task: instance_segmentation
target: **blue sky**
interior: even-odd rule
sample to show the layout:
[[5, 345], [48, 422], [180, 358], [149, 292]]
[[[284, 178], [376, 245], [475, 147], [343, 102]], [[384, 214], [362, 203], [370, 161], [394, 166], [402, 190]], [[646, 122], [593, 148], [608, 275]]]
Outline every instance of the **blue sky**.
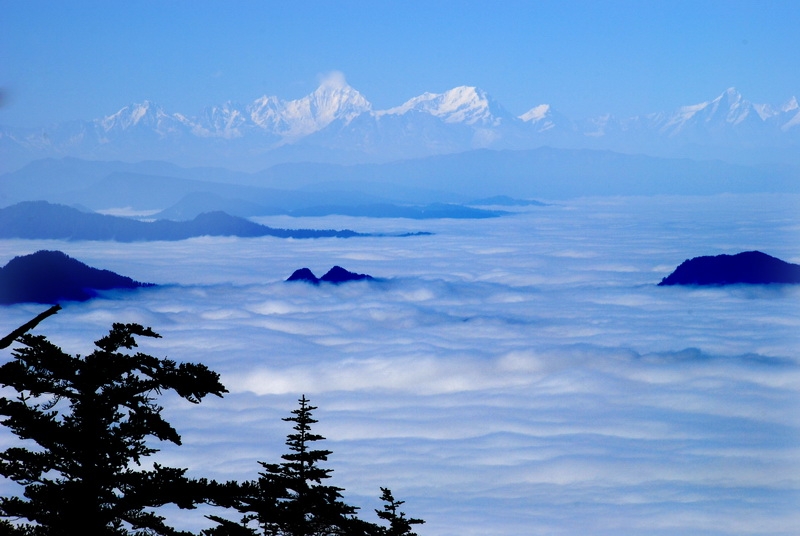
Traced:
[[713, 98], [732, 85], [752, 101], [779, 104], [800, 93], [800, 73], [795, 62], [800, 47], [800, 12], [795, 1], [713, 1], [503, 2], [496, 5], [445, 1], [372, 2], [362, 1], [312, 2], [241, 1], [237, 2], [56, 2], [0, 0], [0, 83], [4, 94], [0, 125], [35, 126], [71, 119], [90, 119], [109, 114], [130, 103], [150, 99], [173, 111], [194, 115], [204, 107], [229, 100], [248, 102], [265, 94], [293, 100], [311, 92], [325, 73], [338, 70], [379, 109], [394, 106], [426, 91], [440, 92], [462, 84], [482, 87], [515, 115], [541, 103], [547, 103], [575, 118], [611, 112], [623, 116], [665, 110]]

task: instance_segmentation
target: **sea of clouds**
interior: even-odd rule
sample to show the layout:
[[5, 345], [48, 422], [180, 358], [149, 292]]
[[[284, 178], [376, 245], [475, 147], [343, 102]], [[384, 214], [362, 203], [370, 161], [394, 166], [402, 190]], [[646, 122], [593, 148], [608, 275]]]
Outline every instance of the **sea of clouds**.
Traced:
[[[277, 227], [347, 228], [365, 232], [432, 231], [432, 236], [297, 240], [204, 237], [183, 242], [125, 243], [0, 240], [0, 262], [41, 249], [59, 249], [85, 263], [162, 286], [69, 305], [35, 329], [70, 352], [86, 354], [114, 322], [136, 322], [152, 327], [164, 338], [140, 341], [141, 351], [182, 361], [202, 362], [220, 373], [230, 394], [195, 406], [166, 395], [162, 400], [168, 418], [183, 436], [183, 447], [164, 446], [158, 460], [208, 477], [246, 479], [257, 476], [257, 460], [278, 462], [291, 424], [284, 421], [303, 393], [317, 406], [315, 431], [325, 436], [335, 483], [369, 520], [382, 486], [391, 488], [409, 515], [426, 519], [419, 536], [536, 535], [796, 534], [800, 512], [800, 287], [732, 287], [712, 288], [660, 287], [656, 284], [686, 258], [757, 249], [791, 262], [800, 263], [800, 196], [719, 195], [708, 197], [593, 198], [520, 209], [513, 215], [481, 221], [269, 217], [258, 221]], [[309, 267], [319, 276], [336, 264], [380, 279], [337, 286], [283, 282], [296, 268]], [[2, 308], [0, 328], [5, 334], [46, 308], [28, 304]], [[210, 526], [198, 512], [168, 511], [175, 523], [192, 530]], [[13, 441], [3, 433], [0, 448]]]

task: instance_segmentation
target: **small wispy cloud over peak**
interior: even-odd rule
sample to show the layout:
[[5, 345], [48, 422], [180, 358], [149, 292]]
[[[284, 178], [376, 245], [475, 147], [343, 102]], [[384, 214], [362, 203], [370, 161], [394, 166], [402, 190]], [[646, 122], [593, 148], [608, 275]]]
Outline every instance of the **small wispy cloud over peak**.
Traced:
[[343, 72], [336, 70], [320, 74], [317, 78], [319, 87], [323, 87], [329, 89], [342, 89], [350, 87]]

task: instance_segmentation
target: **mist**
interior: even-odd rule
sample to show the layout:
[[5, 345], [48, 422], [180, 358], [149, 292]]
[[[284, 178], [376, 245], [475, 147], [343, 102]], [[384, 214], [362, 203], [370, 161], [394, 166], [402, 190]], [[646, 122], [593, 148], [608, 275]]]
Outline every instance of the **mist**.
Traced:
[[[0, 262], [41, 249], [58, 249], [87, 264], [161, 286], [69, 305], [35, 329], [69, 352], [86, 354], [114, 322], [137, 322], [153, 328], [163, 339], [139, 341], [141, 351], [181, 361], [201, 362], [220, 373], [230, 395], [195, 406], [165, 396], [165, 414], [182, 435], [183, 447], [166, 446], [154, 459], [215, 479], [254, 479], [262, 461], [276, 461], [285, 449], [286, 417], [303, 393], [318, 407], [316, 431], [326, 437], [334, 483], [368, 520], [383, 487], [390, 487], [409, 515], [426, 519], [419, 536], [553, 534], [792, 534], [800, 524], [800, 340], [800, 289], [795, 286], [656, 287], [685, 258], [757, 249], [795, 264], [800, 262], [800, 195], [740, 195], [583, 198], [523, 209], [512, 215], [481, 221], [267, 217], [258, 222], [281, 228], [346, 228], [361, 232], [434, 232], [431, 236], [293, 239], [204, 237], [178, 242], [129, 243], [2, 240]], [[320, 275], [335, 265], [374, 276], [376, 281], [314, 286], [283, 281], [297, 268], [308, 267]], [[39, 304], [4, 307], [0, 328], [5, 334], [43, 310]], [[195, 531], [210, 525], [198, 512], [169, 511], [175, 524]], [[3, 430], [0, 443], [8, 445], [12, 438]], [[16, 488], [3, 482], [2, 493]]]

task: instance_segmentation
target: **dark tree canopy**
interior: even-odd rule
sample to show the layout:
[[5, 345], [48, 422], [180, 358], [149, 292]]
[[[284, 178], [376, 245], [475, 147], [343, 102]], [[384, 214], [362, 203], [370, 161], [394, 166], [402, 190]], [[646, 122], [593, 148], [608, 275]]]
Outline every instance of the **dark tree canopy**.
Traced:
[[383, 510], [376, 510], [378, 517], [389, 523], [389, 527], [379, 527], [379, 534], [382, 536], [418, 536], [411, 529], [414, 524], [424, 524], [424, 520], [413, 518], [406, 518], [404, 513], [398, 510], [404, 502], [395, 499], [390, 489], [381, 487], [382, 494], [381, 499], [384, 503]]
[[281, 456], [284, 462], [276, 464], [259, 462], [264, 469], [254, 487], [257, 494], [250, 505], [252, 517], [266, 536], [323, 536], [341, 534], [357, 534], [350, 529], [358, 522], [354, 516], [357, 509], [342, 502], [341, 488], [325, 484], [332, 470], [323, 468], [320, 463], [326, 461], [332, 451], [313, 448], [314, 443], [326, 439], [320, 435], [312, 433], [310, 426], [318, 421], [312, 418], [312, 412], [317, 408], [309, 404], [304, 395], [300, 400], [300, 407], [292, 411], [293, 416], [282, 420], [294, 423], [293, 433], [288, 434], [286, 444], [290, 452]]
[[424, 521], [416, 519], [409, 519], [397, 509], [404, 502], [395, 500], [388, 488], [382, 488], [385, 505], [382, 511], [376, 511], [379, 517], [389, 523], [389, 527], [384, 527], [356, 518], [357, 508], [346, 504], [342, 499], [342, 489], [325, 483], [333, 470], [321, 467], [321, 462], [326, 462], [332, 451], [314, 448], [315, 443], [326, 438], [312, 432], [311, 426], [317, 422], [311, 415], [318, 408], [310, 405], [304, 394], [299, 400], [299, 407], [292, 411], [292, 416], [282, 420], [294, 423], [293, 432], [287, 435], [286, 443], [290, 452], [281, 456], [282, 463], [259, 462], [263, 469], [258, 480], [241, 485], [236, 507], [244, 516], [240, 524], [214, 516], [208, 516], [218, 523], [217, 527], [205, 532], [209, 536], [358, 536], [416, 536], [409, 528]]
[[157, 451], [146, 443], [149, 438], [180, 444], [180, 435], [161, 415], [162, 408], [155, 403], [155, 397], [168, 389], [194, 404], [210, 394], [221, 396], [226, 392], [217, 374], [201, 364], [180, 364], [141, 353], [123, 352], [137, 346], [135, 337], [160, 337], [150, 329], [137, 324], [114, 324], [108, 335], [95, 342], [97, 348], [85, 357], [69, 355], [42, 336], [22, 335], [17, 339], [23, 346], [12, 351], [12, 359], [0, 366], [0, 386], [17, 392], [16, 398], [0, 398], [1, 421], [21, 442], [0, 453], [0, 475], [23, 486], [23, 497], [0, 497], [0, 532], [27, 536], [118, 535], [169, 535], [188, 534], [171, 528], [151, 509], [167, 504], [190, 508], [209, 499], [208, 481], [187, 479], [184, 469], [165, 467], [155, 464], [150, 468], [142, 465], [143, 459]]

